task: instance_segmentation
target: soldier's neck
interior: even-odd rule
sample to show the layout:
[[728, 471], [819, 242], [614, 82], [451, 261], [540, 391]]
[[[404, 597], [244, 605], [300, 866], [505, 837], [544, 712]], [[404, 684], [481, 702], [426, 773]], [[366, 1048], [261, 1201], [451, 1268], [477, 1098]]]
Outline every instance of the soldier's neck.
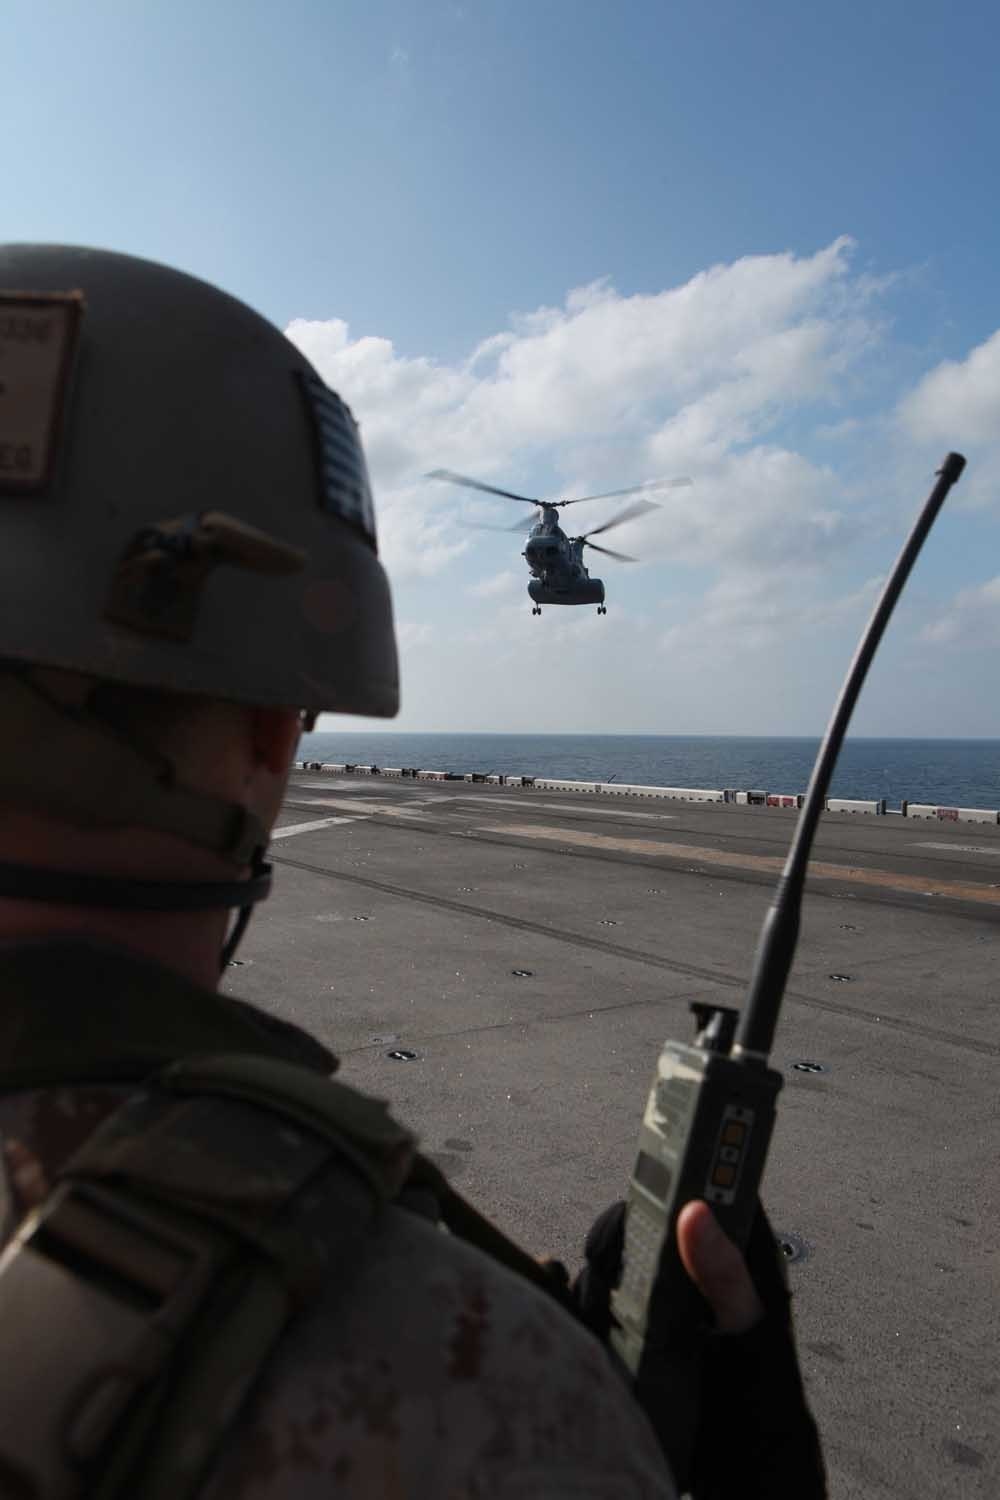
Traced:
[[[175, 913], [143, 912], [0, 898], [0, 941], [34, 940], [60, 936], [87, 937], [117, 946], [164, 965], [205, 988], [215, 989], [219, 980], [219, 957], [230, 916], [224, 909]], [[0, 861], [21, 863], [41, 868], [100, 876], [186, 882], [232, 880], [237, 873], [217, 856], [196, 850], [169, 835], [129, 830], [95, 831], [78, 829], [19, 812], [6, 812], [0, 824]]]

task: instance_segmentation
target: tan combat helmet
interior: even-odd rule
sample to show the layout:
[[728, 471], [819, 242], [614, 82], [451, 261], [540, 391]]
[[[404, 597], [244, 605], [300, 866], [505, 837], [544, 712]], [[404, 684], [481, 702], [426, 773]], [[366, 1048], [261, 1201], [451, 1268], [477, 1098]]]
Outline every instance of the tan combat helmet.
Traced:
[[387, 581], [376, 555], [374, 518], [365, 462], [351, 413], [288, 340], [252, 310], [209, 285], [169, 268], [121, 254], [58, 246], [0, 246], [0, 657], [73, 669], [111, 680], [251, 703], [391, 717], [398, 708], [397, 665]]
[[[177, 785], [169, 765], [108, 731], [86, 700], [67, 706], [48, 699], [35, 668], [57, 668], [98, 680], [257, 705], [391, 717], [398, 708], [397, 660], [387, 580], [377, 557], [374, 515], [365, 461], [352, 414], [287, 339], [249, 308], [205, 283], [159, 264], [105, 251], [49, 245], [0, 246], [0, 802], [29, 805], [87, 826], [164, 827], [239, 864], [260, 866], [263, 832], [245, 811]], [[79, 874], [9, 866], [0, 871], [0, 894], [166, 909], [239, 904], [265, 893], [264, 882], [190, 887], [150, 883], [144, 900], [138, 882], [80, 881]]]

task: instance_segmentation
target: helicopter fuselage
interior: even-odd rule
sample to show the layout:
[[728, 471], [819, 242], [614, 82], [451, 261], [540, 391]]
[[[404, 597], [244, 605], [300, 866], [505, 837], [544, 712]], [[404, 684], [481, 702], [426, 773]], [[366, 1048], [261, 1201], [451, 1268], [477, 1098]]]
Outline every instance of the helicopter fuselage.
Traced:
[[549, 604], [556, 605], [603, 604], [605, 593], [603, 580], [591, 578], [583, 560], [584, 539], [568, 538], [558, 523], [558, 513], [554, 507], [543, 507], [541, 517], [532, 530], [526, 542], [523, 555], [533, 576], [528, 585], [528, 593], [536, 605]]
[[[635, 501], [610, 519], [578, 536], [567, 536], [559, 524], [559, 510], [565, 506], [620, 497], [671, 485], [690, 484], [690, 479], [654, 480], [597, 495], [588, 495], [548, 501], [513, 492], [446, 469], [435, 469], [425, 476], [539, 508], [522, 552], [532, 575], [527, 590], [533, 602], [532, 615], [541, 615], [541, 605], [596, 605], [598, 615], [607, 615], [603, 580], [591, 577], [583, 561], [584, 549], [588, 547], [620, 562], [638, 562], [638, 558], [614, 550], [590, 540], [657, 507], [657, 502], [646, 499]], [[519, 525], [499, 529], [520, 532], [523, 528]], [[488, 524], [485, 529], [498, 529]]]

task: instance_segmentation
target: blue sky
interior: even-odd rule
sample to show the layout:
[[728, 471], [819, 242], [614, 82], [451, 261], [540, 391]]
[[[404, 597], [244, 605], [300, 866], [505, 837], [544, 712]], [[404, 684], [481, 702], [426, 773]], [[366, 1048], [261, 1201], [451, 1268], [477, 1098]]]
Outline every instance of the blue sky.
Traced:
[[[988, 4], [852, 3], [834, 10], [766, 0], [758, 5], [544, 0], [174, 4], [4, 0], [4, 237], [97, 243], [171, 262], [218, 282], [291, 331], [358, 413], [368, 440], [404, 648], [404, 728], [799, 733], [818, 731], [875, 587], [945, 448], [967, 451], [970, 473], [930, 543], [857, 716], [858, 732], [1000, 735], [992, 700], [1000, 638], [999, 343], [996, 65], [1000, 20]], [[419, 480], [440, 463], [525, 491], [582, 493], [679, 471], [695, 480], [683, 500], [617, 532], [622, 550], [643, 552], [642, 567], [605, 564], [609, 617], [578, 610], [531, 618], [516, 541], [459, 530], [460, 515], [505, 521], [515, 516]]]

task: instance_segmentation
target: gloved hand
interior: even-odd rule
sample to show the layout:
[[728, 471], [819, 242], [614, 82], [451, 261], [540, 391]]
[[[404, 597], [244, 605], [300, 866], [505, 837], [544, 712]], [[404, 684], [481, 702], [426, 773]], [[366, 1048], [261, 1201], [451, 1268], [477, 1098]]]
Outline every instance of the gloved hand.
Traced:
[[[715, 1331], [706, 1336], [701, 1371], [701, 1392], [687, 1484], [696, 1500], [792, 1500], [817, 1500], [826, 1495], [825, 1473], [817, 1430], [805, 1400], [794, 1343], [788, 1286], [773, 1233], [759, 1204], [744, 1256], [723, 1232], [706, 1204], [696, 1202], [686, 1205], [678, 1220], [678, 1247], [683, 1265], [714, 1315]], [[585, 1245], [586, 1265], [573, 1287], [580, 1318], [606, 1342], [613, 1322], [609, 1295], [621, 1276], [626, 1205], [620, 1201], [603, 1212], [592, 1227]], [[655, 1412], [648, 1412], [654, 1427], [663, 1433]]]
[[[728, 1333], [745, 1333], [765, 1315], [765, 1308], [744, 1257], [724, 1233], [707, 1205], [697, 1200], [686, 1205], [678, 1219], [678, 1245], [685, 1269], [711, 1308], [718, 1331]], [[624, 1245], [625, 1203], [620, 1200], [604, 1211], [593, 1224], [585, 1244], [586, 1265], [576, 1281], [574, 1291], [580, 1316], [602, 1340], [607, 1340], [611, 1326], [610, 1294], [620, 1278]], [[768, 1260], [772, 1258], [779, 1273], [782, 1267], [772, 1255], [758, 1268], [772, 1302], [778, 1307], [782, 1293], [774, 1287]]]

